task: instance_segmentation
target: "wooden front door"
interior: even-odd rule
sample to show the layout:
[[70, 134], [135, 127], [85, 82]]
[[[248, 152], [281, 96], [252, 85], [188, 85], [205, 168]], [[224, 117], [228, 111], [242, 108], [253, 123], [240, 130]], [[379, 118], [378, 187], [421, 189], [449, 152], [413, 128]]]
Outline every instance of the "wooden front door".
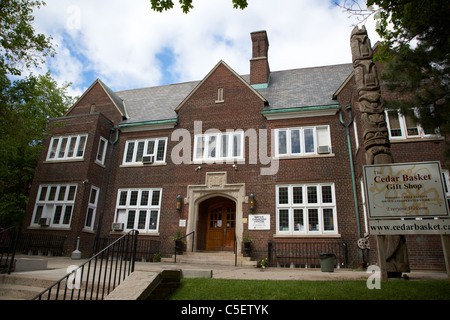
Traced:
[[236, 208], [235, 203], [231, 201], [227, 201], [212, 205], [208, 209], [208, 217], [206, 237], [206, 251], [234, 251], [235, 230]]

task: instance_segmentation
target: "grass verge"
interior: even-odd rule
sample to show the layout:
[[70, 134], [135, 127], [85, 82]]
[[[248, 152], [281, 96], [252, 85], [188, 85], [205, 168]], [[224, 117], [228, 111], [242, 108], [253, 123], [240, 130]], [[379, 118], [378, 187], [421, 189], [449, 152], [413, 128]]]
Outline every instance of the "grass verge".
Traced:
[[170, 300], [450, 300], [450, 280], [412, 280], [408, 281], [401, 279], [382, 282], [381, 289], [368, 289], [365, 280], [325, 281], [262, 280], [239, 280], [194, 278], [196, 279], [182, 279], [180, 287], [175, 293], [170, 296]]

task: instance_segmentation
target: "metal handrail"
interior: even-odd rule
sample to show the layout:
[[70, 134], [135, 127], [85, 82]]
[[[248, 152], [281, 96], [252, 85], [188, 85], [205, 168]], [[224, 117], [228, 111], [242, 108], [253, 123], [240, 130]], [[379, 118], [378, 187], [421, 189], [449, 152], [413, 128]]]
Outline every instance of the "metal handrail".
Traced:
[[[6, 274], [10, 274], [14, 264], [15, 256], [20, 230], [17, 230], [15, 234], [9, 235], [8, 231], [15, 229], [15, 227], [11, 227], [4, 229], [2, 228], [0, 231], [0, 243], [2, 247], [0, 254], [0, 272], [4, 272], [6, 270]], [[5, 261], [4, 256], [6, 256]], [[4, 270], [2, 269], [4, 265]]]
[[[56, 300], [60, 299], [65, 300], [101, 300], [119, 285], [121, 281], [131, 274], [134, 270], [136, 257], [138, 230], [131, 230], [116, 240], [79, 266], [74, 266], [73, 270], [69, 271], [69, 266], [67, 274], [52, 285], [36, 296], [31, 300], [40, 300], [46, 295], [47, 300]], [[52, 296], [52, 289], [56, 289], [56, 293]]]
[[[173, 241], [177, 242], [175, 241], [180, 241], [190, 235], [194, 235], [195, 233], [195, 231], [194, 231], [190, 232], [191, 233], [185, 235], [185, 236], [178, 238], [175, 240]], [[174, 257], [174, 263], [176, 263], [176, 259], [177, 253], [176, 243], [175, 242]], [[194, 238], [192, 242], [192, 247], [191, 252], [195, 251], [194, 250]]]

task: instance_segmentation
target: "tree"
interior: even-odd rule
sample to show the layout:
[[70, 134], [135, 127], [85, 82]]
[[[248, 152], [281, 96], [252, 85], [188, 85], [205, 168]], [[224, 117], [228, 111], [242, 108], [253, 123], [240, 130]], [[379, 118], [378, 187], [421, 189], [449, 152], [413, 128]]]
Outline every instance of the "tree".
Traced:
[[34, 17], [32, 14], [33, 10], [41, 7], [44, 3], [41, 1], [19, 0], [0, 0], [0, 44], [1, 48], [0, 55], [0, 72], [17, 76], [21, 75], [21, 69], [26, 68], [35, 67], [44, 62], [45, 57], [50, 56], [54, 54], [51, 44], [51, 39], [42, 34], [36, 34], [32, 24]]
[[[31, 75], [24, 78], [20, 78], [23, 68], [37, 67], [44, 63], [45, 58], [54, 54], [51, 44], [50, 38], [42, 34], [36, 34], [32, 24], [34, 19], [32, 15], [33, 9], [40, 7], [43, 3], [39, 1], [19, 0], [13, 0], [9, 1], [1, 0], [0, 25], [0, 149], [0, 227], [8, 227], [12, 225], [20, 226], [26, 207], [29, 190], [46, 131], [47, 122], [49, 118], [62, 116], [67, 108], [72, 104], [73, 100], [67, 93], [68, 84], [59, 86], [49, 73], [39, 76]], [[12, 77], [18, 78], [12, 81]]]
[[[158, 12], [166, 11], [167, 10], [172, 9], [174, 4], [172, 0], [150, 0], [152, 9]], [[179, 2], [184, 13], [188, 13], [192, 8], [193, 10], [192, 0], [179, 0]], [[232, 0], [233, 6], [236, 9], [245, 9], [248, 5], [247, 0]]]
[[[379, 44], [375, 59], [384, 63], [381, 77], [389, 91], [396, 94], [396, 98], [385, 100], [386, 108], [397, 109], [416, 120], [426, 131], [431, 132], [438, 127], [440, 134], [444, 137], [450, 133], [450, 29], [447, 22], [450, 15], [450, 2], [446, 0], [367, 0], [367, 9], [361, 7], [357, 1], [344, 5], [347, 11], [354, 15], [358, 15], [362, 21], [373, 15], [377, 22], [377, 33], [381, 36], [382, 40]], [[445, 153], [450, 157], [450, 151]]]

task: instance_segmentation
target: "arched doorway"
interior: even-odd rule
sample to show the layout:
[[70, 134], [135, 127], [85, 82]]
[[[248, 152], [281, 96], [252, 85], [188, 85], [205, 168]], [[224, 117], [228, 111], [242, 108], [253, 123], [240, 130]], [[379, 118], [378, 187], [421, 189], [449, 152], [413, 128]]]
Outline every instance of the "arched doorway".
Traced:
[[203, 201], [199, 206], [199, 223], [198, 230], [200, 230], [198, 242], [199, 248], [208, 251], [233, 251], [235, 243], [236, 219], [236, 204], [233, 200], [220, 196], [216, 196]]
[[[195, 236], [186, 238], [188, 248], [193, 247], [195, 251], [206, 250], [206, 237], [207, 231], [206, 227], [208, 222], [207, 217], [208, 208], [222, 199], [234, 203], [235, 217], [235, 228], [236, 244], [235, 248], [238, 255], [241, 254], [241, 248], [243, 229], [243, 204], [248, 202], [248, 197], [245, 193], [245, 183], [239, 183], [227, 184], [227, 172], [206, 172], [205, 184], [201, 185], [189, 185], [187, 188], [187, 195], [185, 199], [184, 204], [189, 206], [189, 214], [187, 220], [186, 234], [194, 233]], [[229, 235], [229, 230], [226, 231]]]

